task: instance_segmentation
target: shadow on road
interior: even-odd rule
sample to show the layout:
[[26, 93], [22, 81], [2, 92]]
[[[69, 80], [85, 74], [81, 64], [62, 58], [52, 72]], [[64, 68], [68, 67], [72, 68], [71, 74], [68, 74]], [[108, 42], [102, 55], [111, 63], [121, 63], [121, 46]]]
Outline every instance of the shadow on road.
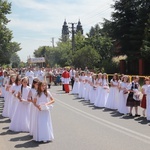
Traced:
[[39, 146], [39, 143], [32, 140], [33, 141], [28, 141], [24, 143], [15, 145], [15, 148], [34, 148]]
[[11, 122], [10, 119], [6, 118], [8, 119], [2, 120], [1, 119], [0, 123], [10, 123]]
[[8, 127], [5, 127], [1, 129], [5, 130], [8, 130], [10, 128]]
[[1, 115], [3, 111], [3, 107], [1, 105], [0, 109], [0, 113]]
[[4, 119], [6, 118], [1, 115], [0, 116], [0, 119]]
[[19, 144], [15, 145], [15, 148], [32, 148], [39, 147], [39, 145], [44, 144], [48, 144], [52, 142], [43, 143], [45, 142], [37, 142], [33, 140], [30, 141], [26, 142], [22, 144]]
[[13, 138], [11, 138], [10, 141], [27, 141], [32, 139], [32, 136], [28, 135], [19, 137]]
[[123, 115], [121, 119], [134, 119], [134, 116], [132, 116], [124, 115], [124, 117]]
[[95, 110], [99, 110], [97, 109], [102, 110], [105, 108], [103, 107], [92, 106], [94, 107], [91, 109]]
[[19, 132], [14, 132], [10, 130], [8, 130], [5, 132], [0, 133], [0, 135], [8, 135], [19, 134]]
[[134, 119], [135, 121], [139, 121], [137, 122], [143, 125], [147, 125], [146, 124], [150, 123], [150, 121], [147, 120], [146, 117], [139, 117]]
[[124, 115], [124, 114], [119, 113], [118, 111], [115, 111], [110, 113], [112, 117], [120, 117]]
[[4, 105], [4, 98], [1, 98], [0, 96], [0, 115], [2, 113]]

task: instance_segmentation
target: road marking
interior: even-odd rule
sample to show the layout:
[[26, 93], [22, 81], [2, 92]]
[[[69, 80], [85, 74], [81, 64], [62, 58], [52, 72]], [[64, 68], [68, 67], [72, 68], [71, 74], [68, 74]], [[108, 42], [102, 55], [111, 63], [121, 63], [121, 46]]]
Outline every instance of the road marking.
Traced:
[[112, 129], [122, 133], [129, 136], [139, 140], [146, 143], [150, 144], [150, 137], [135, 131], [129, 129], [116, 124], [108, 121], [101, 118], [99, 118], [95, 116], [85, 112], [72, 106], [67, 104], [63, 102], [57, 98], [54, 99], [58, 100], [56, 101], [60, 103], [57, 103], [72, 111], [82, 116], [91, 120], [100, 124], [108, 127]]

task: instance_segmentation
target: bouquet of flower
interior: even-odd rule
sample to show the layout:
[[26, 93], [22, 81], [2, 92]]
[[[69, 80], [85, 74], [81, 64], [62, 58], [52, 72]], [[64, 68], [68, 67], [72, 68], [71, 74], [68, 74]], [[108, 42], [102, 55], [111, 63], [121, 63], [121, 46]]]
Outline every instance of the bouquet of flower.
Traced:
[[132, 90], [134, 91], [133, 98], [135, 100], [139, 101], [140, 99], [141, 92], [139, 91], [137, 90], [139, 89], [134, 89], [136, 90]]

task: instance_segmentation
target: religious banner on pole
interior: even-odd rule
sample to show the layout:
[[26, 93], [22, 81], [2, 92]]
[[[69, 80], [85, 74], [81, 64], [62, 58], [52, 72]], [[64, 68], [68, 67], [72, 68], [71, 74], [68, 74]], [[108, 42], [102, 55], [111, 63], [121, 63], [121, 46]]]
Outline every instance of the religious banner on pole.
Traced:
[[45, 58], [43, 57], [39, 57], [35, 58], [28, 58], [27, 62], [28, 60], [28, 63], [41, 63], [45, 62]]

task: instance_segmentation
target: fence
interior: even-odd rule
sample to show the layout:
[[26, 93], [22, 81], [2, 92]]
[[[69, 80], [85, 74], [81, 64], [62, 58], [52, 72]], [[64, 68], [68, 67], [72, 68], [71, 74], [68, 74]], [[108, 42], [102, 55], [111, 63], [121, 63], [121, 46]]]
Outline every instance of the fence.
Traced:
[[[144, 83], [144, 79], [145, 77], [149, 77], [150, 79], [150, 76], [146, 76], [132, 75], [127, 75], [129, 78], [130, 83], [131, 82], [133, 78], [133, 77], [137, 76], [141, 79], [139, 81], [140, 85], [143, 85]], [[114, 75], [115, 74], [107, 74], [108, 76], [108, 80], [110, 81]], [[119, 77], [121, 76], [120, 74]]]

